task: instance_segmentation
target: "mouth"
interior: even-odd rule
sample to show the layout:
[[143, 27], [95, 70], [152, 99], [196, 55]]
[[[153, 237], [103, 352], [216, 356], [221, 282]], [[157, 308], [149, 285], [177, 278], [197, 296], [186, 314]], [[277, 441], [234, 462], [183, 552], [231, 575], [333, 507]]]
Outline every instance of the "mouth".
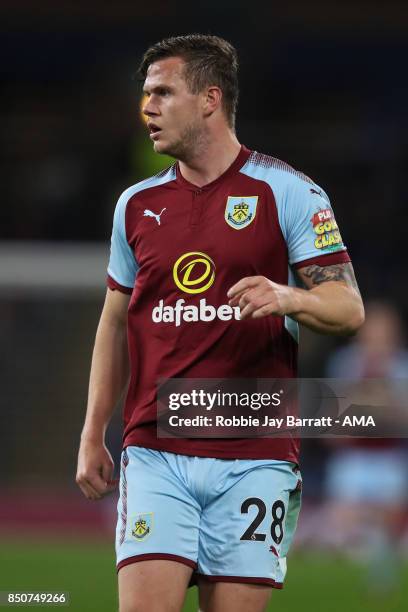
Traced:
[[161, 128], [155, 124], [149, 122], [148, 127], [150, 138], [154, 140], [158, 138], [161, 131]]

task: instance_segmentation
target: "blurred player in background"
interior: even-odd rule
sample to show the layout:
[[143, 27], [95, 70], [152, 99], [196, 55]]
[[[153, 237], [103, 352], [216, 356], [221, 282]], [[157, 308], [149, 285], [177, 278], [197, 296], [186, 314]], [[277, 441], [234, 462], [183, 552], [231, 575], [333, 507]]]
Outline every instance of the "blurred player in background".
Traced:
[[[397, 585], [398, 546], [403, 530], [408, 498], [408, 448], [405, 440], [394, 438], [350, 438], [337, 441], [330, 445], [332, 452], [327, 464], [326, 491], [329, 501], [327, 528], [325, 537], [326, 543], [352, 558], [363, 561], [369, 570], [367, 576], [370, 590], [386, 592]], [[367, 304], [366, 321], [353, 343], [335, 352], [329, 361], [327, 374], [329, 378], [360, 379], [366, 378], [379, 379], [378, 385], [371, 381], [363, 396], [368, 399], [369, 389], [375, 393], [373, 404], [394, 405], [398, 391], [398, 379], [408, 377], [408, 352], [404, 347], [403, 325], [399, 313], [393, 305], [385, 302], [372, 302]]]
[[158, 438], [156, 430], [156, 380], [172, 378], [262, 378], [296, 377], [298, 322], [324, 334], [353, 334], [362, 324], [364, 312], [350, 260], [342, 241], [327, 195], [311, 179], [275, 158], [252, 151], [239, 143], [235, 131], [238, 88], [236, 51], [228, 42], [215, 36], [191, 35], [163, 40], [147, 50], [140, 66], [146, 98], [144, 109], [154, 150], [179, 160], [168, 169], [125, 190], [118, 202], [114, 217], [107, 294], [97, 334], [92, 362], [88, 408], [79, 451], [77, 482], [88, 499], [99, 499], [114, 489], [112, 460], [103, 440], [117, 400], [128, 382], [124, 419], [124, 450], [122, 456], [116, 544], [121, 612], [181, 610], [189, 581], [197, 581], [202, 612], [257, 612], [265, 609], [272, 587], [282, 588], [286, 569], [286, 557], [296, 525], [300, 502], [299, 444], [297, 439], [190, 439]]

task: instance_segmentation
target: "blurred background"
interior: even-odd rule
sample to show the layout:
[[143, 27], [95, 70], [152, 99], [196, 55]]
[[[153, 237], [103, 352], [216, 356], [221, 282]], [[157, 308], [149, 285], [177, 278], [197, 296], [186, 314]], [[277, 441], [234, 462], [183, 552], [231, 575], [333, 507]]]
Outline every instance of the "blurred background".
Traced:
[[[141, 85], [132, 78], [145, 47], [166, 36], [194, 32], [222, 35], [236, 45], [241, 61], [241, 94], [237, 125], [238, 138], [249, 147], [280, 158], [309, 175], [329, 193], [368, 308], [367, 324], [358, 337], [346, 342], [303, 331], [300, 355], [301, 376], [404, 377], [408, 376], [406, 258], [408, 142], [408, 90], [406, 74], [408, 55], [408, 8], [404, 2], [298, 2], [286, 3], [209, 0], [202, 6], [189, 2], [67, 1], [0, 0], [1, 142], [0, 301], [1, 377], [0, 454], [2, 478], [0, 496], [0, 589], [57, 589], [71, 592], [71, 610], [116, 610], [116, 587], [113, 546], [116, 496], [96, 504], [85, 501], [74, 483], [77, 450], [86, 402], [88, 373], [95, 331], [105, 291], [105, 276], [113, 211], [121, 191], [169, 163], [153, 153], [140, 116]], [[329, 606], [331, 610], [403, 610], [408, 598], [407, 444], [404, 440], [334, 444], [309, 439], [303, 446], [304, 504], [284, 591], [273, 593], [271, 609], [278, 604], [281, 611]], [[109, 446], [116, 460], [120, 454], [120, 408], [109, 431]], [[195, 593], [191, 588], [185, 610], [194, 610]]]

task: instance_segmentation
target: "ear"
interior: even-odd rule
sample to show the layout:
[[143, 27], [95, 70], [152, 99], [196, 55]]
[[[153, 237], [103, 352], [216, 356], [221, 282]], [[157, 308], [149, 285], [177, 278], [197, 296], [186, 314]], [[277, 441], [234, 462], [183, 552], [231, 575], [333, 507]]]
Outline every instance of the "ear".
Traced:
[[216, 86], [210, 86], [207, 90], [205, 94], [204, 102], [204, 106], [203, 108], [205, 116], [209, 116], [214, 113], [217, 109], [221, 107], [222, 96], [222, 92], [220, 88]]

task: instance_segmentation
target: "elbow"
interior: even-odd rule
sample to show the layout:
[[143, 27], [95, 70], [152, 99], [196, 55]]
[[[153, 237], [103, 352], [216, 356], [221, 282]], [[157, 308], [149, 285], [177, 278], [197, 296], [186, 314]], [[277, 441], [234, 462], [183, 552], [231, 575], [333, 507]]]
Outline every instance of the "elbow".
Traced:
[[341, 335], [346, 336], [352, 336], [356, 334], [360, 329], [363, 325], [365, 321], [365, 313], [364, 306], [361, 300], [360, 300], [348, 318], [347, 322], [344, 327]]

